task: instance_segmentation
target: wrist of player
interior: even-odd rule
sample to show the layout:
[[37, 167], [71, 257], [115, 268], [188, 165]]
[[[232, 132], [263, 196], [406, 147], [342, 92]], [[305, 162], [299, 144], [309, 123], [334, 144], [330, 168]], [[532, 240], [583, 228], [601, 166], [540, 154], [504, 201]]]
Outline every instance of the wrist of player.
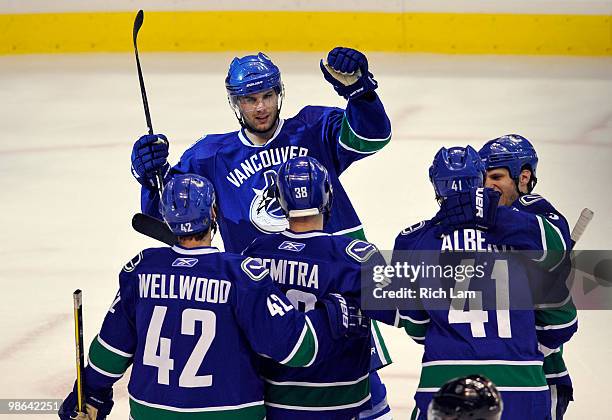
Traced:
[[369, 319], [362, 315], [357, 304], [336, 293], [330, 293], [316, 303], [323, 305], [326, 310], [333, 339], [337, 339], [349, 337], [363, 337], [369, 335]]
[[77, 412], [77, 401], [76, 382], [73, 389], [63, 402], [58, 412], [60, 419], [65, 420], [83, 419], [100, 420], [105, 420], [110, 413], [114, 404], [113, 399], [113, 393], [112, 388], [94, 391], [86, 388], [84, 391], [85, 395], [86, 413]]

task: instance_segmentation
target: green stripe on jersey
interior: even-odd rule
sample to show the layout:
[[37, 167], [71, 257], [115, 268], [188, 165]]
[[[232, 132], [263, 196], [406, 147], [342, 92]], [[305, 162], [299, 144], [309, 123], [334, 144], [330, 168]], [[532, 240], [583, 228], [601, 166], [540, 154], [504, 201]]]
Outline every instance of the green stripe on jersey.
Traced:
[[563, 352], [562, 347], [559, 352], [552, 353], [544, 358], [544, 362], [543, 367], [545, 375], [554, 375], [568, 371], [564, 362], [563, 357]]
[[340, 133], [340, 142], [346, 147], [360, 153], [373, 153], [383, 148], [391, 140], [391, 134], [385, 139], [368, 139], [361, 136], [354, 132], [348, 123], [348, 119], [344, 115], [342, 122]]
[[571, 299], [560, 308], [548, 309], [538, 309], [535, 311], [536, 325], [541, 327], [546, 326], [554, 326], [567, 324], [572, 322], [577, 316], [577, 311]]
[[305, 332], [303, 331], [300, 337], [302, 341], [296, 343], [297, 349], [290, 359], [282, 362], [282, 364], [292, 367], [302, 367], [308, 365], [316, 356], [317, 340], [309, 322], [307, 320], [304, 327]]
[[373, 338], [377, 346], [376, 351], [382, 352], [382, 355], [378, 354], [380, 359], [383, 364], [376, 369], [379, 369], [392, 363], [392, 359], [391, 358], [387, 347], [379, 328], [377, 320], [371, 320], [372, 332]]
[[424, 339], [429, 323], [422, 323], [420, 324], [414, 323], [407, 319], [401, 318], [399, 322], [399, 327], [404, 329], [407, 334], [412, 337], [419, 339]]
[[262, 404], [244, 408], [213, 411], [193, 411], [189, 412], [151, 407], [137, 402], [130, 398], [130, 415], [132, 419], [137, 420], [231, 420], [257, 420], [265, 418], [265, 408]]
[[543, 231], [543, 247], [546, 252], [546, 257], [537, 264], [543, 268], [549, 270], [557, 266], [563, 259], [565, 255], [566, 246], [559, 230], [544, 217], [539, 215], [535, 216], [540, 220]]
[[266, 403], [278, 404], [302, 410], [308, 410], [308, 408], [314, 408], [319, 409], [327, 407], [339, 407], [354, 404], [367, 398], [370, 392], [369, 374], [366, 377], [353, 384], [341, 385], [317, 386], [295, 385], [284, 385], [281, 383], [274, 384], [266, 382], [265, 397]]
[[485, 376], [493, 381], [497, 387], [511, 387], [515, 388], [528, 387], [539, 387], [547, 385], [541, 364], [533, 365], [523, 365], [481, 364], [459, 365], [453, 364], [449, 360], [449, 364], [429, 366], [423, 366], [420, 379], [419, 388], [438, 388], [451, 379], [472, 374], [480, 374]]
[[366, 241], [366, 237], [363, 228], [362, 228], [355, 231], [345, 233], [344, 236], [346, 236], [350, 238], [355, 239]]
[[123, 356], [109, 350], [100, 343], [97, 335], [92, 342], [89, 349], [89, 360], [97, 367], [111, 374], [121, 374], [125, 373], [133, 358]]

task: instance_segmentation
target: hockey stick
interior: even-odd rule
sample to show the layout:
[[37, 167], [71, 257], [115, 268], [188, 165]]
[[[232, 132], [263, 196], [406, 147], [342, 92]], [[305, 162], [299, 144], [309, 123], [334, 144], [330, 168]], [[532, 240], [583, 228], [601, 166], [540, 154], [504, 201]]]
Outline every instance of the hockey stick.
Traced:
[[177, 238], [167, 225], [163, 221], [148, 215], [141, 213], [136, 213], [132, 219], [132, 227], [138, 232], [144, 235], [160, 241], [171, 246], [178, 244]]
[[76, 380], [77, 400], [77, 412], [82, 413], [86, 413], [86, 408], [84, 392], [84, 357], [83, 334], [82, 302], [82, 291], [78, 288], [73, 294], [74, 325], [76, 360], [77, 382]]
[[[139, 31], [143, 24], [144, 18], [144, 14], [143, 10], [139, 10], [134, 21], [133, 32], [133, 44], [135, 53], [136, 61], [141, 93], [149, 136], [154, 134], [145, 86], [140, 63], [137, 44], [137, 38]], [[160, 170], [157, 170], [155, 176], [157, 189], [161, 201], [163, 189], [163, 183]]]
[[594, 215], [593, 211], [587, 208], [584, 208], [581, 213], [575, 225], [572, 230], [571, 234], [571, 238], [575, 243], [580, 239]]

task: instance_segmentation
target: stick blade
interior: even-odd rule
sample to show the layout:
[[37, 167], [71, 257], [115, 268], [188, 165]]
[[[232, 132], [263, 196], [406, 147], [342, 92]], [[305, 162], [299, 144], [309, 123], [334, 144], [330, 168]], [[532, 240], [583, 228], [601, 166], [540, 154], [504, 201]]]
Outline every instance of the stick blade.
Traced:
[[178, 244], [177, 238], [167, 225], [163, 221], [142, 213], [136, 213], [132, 219], [132, 226], [134, 230], [144, 235], [160, 241], [171, 246]]
[[136, 49], [136, 41], [138, 33], [143, 23], [144, 19], [144, 13], [142, 9], [138, 11], [134, 21], [133, 32], [133, 40], [134, 46]]

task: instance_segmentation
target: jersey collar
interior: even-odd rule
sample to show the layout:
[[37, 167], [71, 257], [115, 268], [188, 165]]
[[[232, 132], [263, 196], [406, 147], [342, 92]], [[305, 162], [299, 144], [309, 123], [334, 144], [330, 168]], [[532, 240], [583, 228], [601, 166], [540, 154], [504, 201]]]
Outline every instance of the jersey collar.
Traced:
[[189, 248], [185, 248], [177, 245], [172, 246], [172, 250], [179, 254], [186, 255], [200, 255], [216, 253], [221, 252], [216, 247], [212, 247], [204, 246], [206, 247]]
[[316, 237], [325, 236], [332, 236], [328, 233], [326, 233], [322, 231], [316, 230], [304, 232], [294, 232], [288, 229], [282, 232], [281, 233], [281, 234], [290, 238], [296, 239], [300, 239]]
[[272, 137], [263, 145], [257, 145], [252, 142], [245, 133], [243, 128], [238, 132], [238, 136], [241, 142], [245, 145], [251, 147], [262, 147], [266, 146], [272, 142], [276, 138], [280, 132], [285, 121], [281, 118], [279, 118], [279, 122], [277, 128], [274, 133]]

